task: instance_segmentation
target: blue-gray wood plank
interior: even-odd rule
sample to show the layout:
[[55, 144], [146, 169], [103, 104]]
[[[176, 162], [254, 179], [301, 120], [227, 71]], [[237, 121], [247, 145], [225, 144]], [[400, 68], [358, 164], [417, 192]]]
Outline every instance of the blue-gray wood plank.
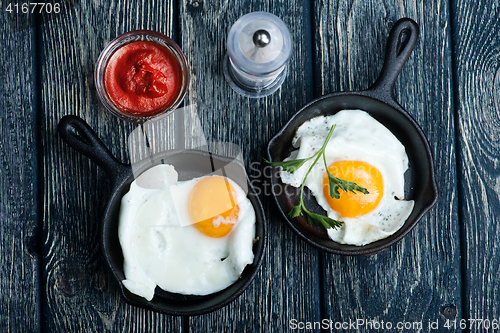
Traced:
[[[2, 257], [0, 327], [4, 331], [39, 332], [125, 331], [129, 332], [292, 331], [290, 320], [313, 322], [325, 319], [341, 322], [358, 319], [398, 322], [422, 321], [424, 327], [437, 320], [442, 332], [445, 319], [500, 319], [500, 290], [498, 286], [500, 252], [496, 243], [499, 233], [496, 223], [500, 214], [500, 134], [500, 5], [497, 0], [482, 0], [472, 5], [466, 0], [428, 2], [354, 1], [242, 1], [227, 3], [192, 0], [173, 2], [111, 1], [104, 3], [73, 1], [67, 13], [46, 22], [39, 16], [40, 26], [29, 29], [12, 28], [2, 5], [0, 40], [2, 47], [0, 142], [2, 166], [0, 181], [0, 253]], [[110, 188], [105, 173], [63, 144], [54, 130], [59, 118], [67, 114], [79, 114], [92, 125], [117, 157], [127, 161], [125, 139], [134, 127], [108, 115], [98, 100], [92, 78], [93, 68], [100, 51], [112, 38], [126, 31], [147, 28], [174, 36], [188, 57], [193, 77], [186, 103], [197, 103], [205, 133], [210, 140], [235, 142], [242, 147], [252, 181], [264, 192], [266, 179], [260, 175], [262, 151], [268, 139], [307, 101], [329, 92], [365, 89], [374, 81], [382, 65], [385, 44], [391, 24], [403, 15], [415, 19], [421, 27], [421, 37], [396, 86], [396, 98], [421, 125], [433, 150], [440, 191], [440, 202], [402, 242], [379, 254], [365, 258], [347, 258], [319, 253], [299, 239], [281, 220], [268, 196], [261, 194], [269, 221], [270, 241], [262, 269], [247, 291], [228, 307], [204, 316], [180, 318], [162, 315], [125, 305], [99, 251], [99, 223]], [[268, 98], [251, 101], [232, 92], [222, 77], [221, 62], [229, 29], [238, 17], [255, 10], [269, 11], [281, 17], [290, 28], [295, 44], [288, 77], [280, 91]]]
[[0, 329], [5, 332], [38, 332], [41, 320], [40, 313], [41, 294], [39, 285], [40, 257], [37, 252], [37, 238], [39, 225], [38, 212], [38, 186], [37, 175], [38, 171], [36, 95], [36, 71], [33, 55], [35, 51], [34, 33], [27, 25], [25, 30], [13, 20], [8, 20], [6, 15], [0, 15], [0, 43], [1, 47], [0, 68], [0, 163], [0, 255], [1, 259], [0, 284]]
[[475, 4], [462, 0], [451, 0], [451, 11], [453, 36], [454, 90], [455, 98], [458, 163], [460, 222], [462, 234], [463, 286], [464, 319], [475, 319], [500, 320], [500, 286], [498, 282], [500, 278], [500, 248], [497, 243], [500, 236], [500, 55], [500, 2], [490, 1], [480, 4]]

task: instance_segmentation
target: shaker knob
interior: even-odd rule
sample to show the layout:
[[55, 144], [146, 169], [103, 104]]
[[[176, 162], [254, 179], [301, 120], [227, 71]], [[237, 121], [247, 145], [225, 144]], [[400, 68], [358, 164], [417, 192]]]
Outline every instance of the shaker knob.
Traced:
[[253, 36], [253, 42], [257, 47], [261, 48], [265, 47], [270, 44], [271, 38], [271, 37], [268, 31], [262, 29], [257, 31], [256, 31]]

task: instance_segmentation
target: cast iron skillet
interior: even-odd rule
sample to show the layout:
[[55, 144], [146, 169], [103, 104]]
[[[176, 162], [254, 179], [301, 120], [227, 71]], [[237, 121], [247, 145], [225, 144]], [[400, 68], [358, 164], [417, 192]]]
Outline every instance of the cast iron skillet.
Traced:
[[[309, 103], [296, 113], [268, 144], [267, 153], [269, 161], [281, 161], [289, 155], [293, 148], [291, 143], [297, 129], [304, 122], [314, 117], [332, 115], [344, 109], [360, 109], [367, 112], [391, 131], [405, 147], [409, 158], [409, 169], [405, 174], [405, 199], [415, 200], [415, 207], [403, 227], [388, 238], [363, 246], [356, 246], [340, 244], [329, 239], [326, 232], [319, 227], [309, 225], [304, 217], [292, 219], [287, 216], [292, 207], [299, 203], [299, 190], [290, 186], [284, 186], [277, 172], [273, 172], [271, 180], [274, 189], [280, 188], [285, 190], [273, 194], [280, 211], [293, 230], [312, 245], [323, 251], [343, 255], [367, 255], [376, 253], [385, 249], [402, 239], [437, 202], [438, 194], [431, 153], [428, 142], [421, 129], [415, 121], [400, 105], [394, 98], [394, 84], [404, 64], [409, 57], [418, 39], [419, 29], [417, 23], [410, 19], [404, 18], [396, 22], [390, 32], [388, 40], [383, 68], [377, 80], [368, 90], [357, 92], [338, 92], [323, 96]], [[310, 195], [311, 200], [303, 200], [308, 208], [316, 213], [327, 214]]]
[[[118, 216], [122, 197], [129, 189], [129, 185], [134, 179], [131, 167], [118, 161], [109, 151], [91, 128], [81, 118], [74, 116], [65, 116], [59, 121], [58, 130], [62, 138], [76, 150], [89, 158], [105, 170], [112, 182], [113, 190], [105, 211], [103, 219], [102, 249], [107, 262], [120, 287], [122, 293], [126, 301], [133, 305], [154, 310], [171, 315], [197, 315], [213, 311], [229, 303], [239, 296], [251, 282], [260, 267], [265, 249], [267, 235], [266, 230], [266, 223], [261, 204], [251, 184], [247, 178], [248, 197], [254, 207], [256, 215], [256, 236], [253, 247], [254, 257], [254, 263], [246, 267], [239, 280], [227, 288], [219, 292], [205, 296], [184, 295], [166, 292], [157, 287], [154, 298], [150, 301], [129, 292], [121, 283], [124, 278], [123, 267], [123, 257], [118, 237]], [[232, 159], [211, 154], [205, 151], [191, 150], [183, 151], [169, 151], [153, 156], [152, 161], [147, 161], [142, 165], [138, 165], [139, 172], [144, 171], [153, 165], [162, 164], [172, 164], [178, 172], [180, 180], [186, 180], [205, 175], [222, 167], [229, 168], [244, 168], [244, 166]], [[210, 158], [213, 163], [213, 169], [201, 166], [207, 163], [199, 163], [200, 158]]]

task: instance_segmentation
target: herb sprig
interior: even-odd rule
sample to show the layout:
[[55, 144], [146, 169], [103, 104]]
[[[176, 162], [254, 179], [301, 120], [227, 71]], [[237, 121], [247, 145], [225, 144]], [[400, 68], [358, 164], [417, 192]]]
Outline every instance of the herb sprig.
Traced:
[[343, 222], [330, 218], [326, 216], [310, 212], [305, 206], [303, 200], [303, 193], [305, 182], [314, 165], [315, 165], [322, 155], [328, 177], [331, 197], [338, 199], [340, 198], [340, 194], [339, 189], [347, 192], [349, 191], [353, 193], [360, 192], [364, 194], [369, 194], [368, 190], [352, 182], [340, 179], [334, 176], [329, 172], [327, 162], [326, 164], [325, 150], [328, 143], [336, 126], [337, 125], [333, 125], [330, 130], [321, 148], [312, 156], [304, 159], [300, 159], [281, 162], [271, 162], [264, 159], [268, 164], [275, 166], [281, 166], [286, 172], [293, 173], [305, 163], [314, 158], [314, 161], [305, 175], [301, 185], [300, 196], [300, 200], [298, 205], [294, 206], [288, 214], [291, 218], [295, 218], [301, 216], [305, 213], [309, 225], [315, 224], [326, 229], [333, 228], [335, 229], [341, 226]]
[[327, 165], [325, 156], [323, 153], [323, 158], [327, 174], [329, 179], [329, 183], [330, 195], [333, 198], [340, 199], [340, 194], [339, 189], [347, 192], [351, 192], [356, 194], [356, 191], [365, 194], [369, 194], [367, 189], [356, 184], [356, 183], [340, 179], [332, 175], [328, 169], [328, 165]]

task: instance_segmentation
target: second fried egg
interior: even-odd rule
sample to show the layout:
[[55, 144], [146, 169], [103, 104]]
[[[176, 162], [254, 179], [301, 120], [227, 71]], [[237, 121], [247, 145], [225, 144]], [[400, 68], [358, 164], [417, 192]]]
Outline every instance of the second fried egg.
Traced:
[[[329, 237], [336, 242], [361, 246], [389, 236], [401, 228], [413, 209], [414, 201], [404, 201], [404, 174], [408, 167], [408, 158], [404, 147], [388, 129], [363, 110], [343, 110], [334, 115], [316, 117], [302, 124], [298, 129], [292, 143], [297, 149], [286, 160], [307, 158], [315, 154], [322, 146], [332, 126], [336, 126], [325, 150], [325, 158], [328, 169], [335, 177], [352, 182], [367, 189], [369, 194], [355, 193], [340, 191], [340, 199], [330, 197], [329, 184], [323, 157], [314, 165], [305, 182], [318, 203], [327, 213], [330, 218], [344, 222], [341, 228], [327, 230]], [[300, 186], [308, 169], [313, 163], [312, 158], [293, 173], [281, 171], [280, 175], [283, 182], [296, 187]]]

